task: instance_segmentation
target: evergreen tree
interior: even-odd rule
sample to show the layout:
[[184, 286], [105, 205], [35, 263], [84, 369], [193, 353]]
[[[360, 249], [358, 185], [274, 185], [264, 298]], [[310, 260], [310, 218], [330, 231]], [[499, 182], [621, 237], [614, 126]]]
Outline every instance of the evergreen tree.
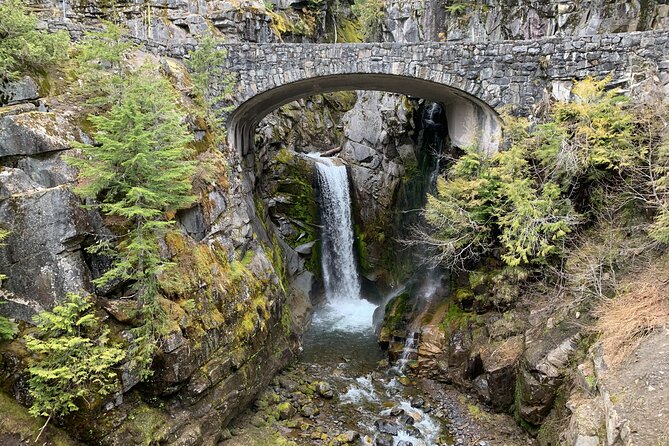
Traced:
[[0, 4], [0, 78], [15, 78], [28, 69], [41, 69], [48, 65], [66, 57], [69, 44], [69, 36], [64, 32], [50, 34], [42, 32], [36, 30], [37, 20], [35, 16], [29, 13], [23, 1], [19, 0], [6, 0]]
[[75, 47], [74, 56], [75, 67], [72, 74], [80, 86], [80, 91], [87, 99], [87, 104], [100, 107], [117, 103], [123, 93], [124, 79], [130, 73], [123, 62], [138, 46], [126, 38], [126, 30], [120, 26], [109, 22], [103, 22], [105, 28], [101, 31], [87, 32], [81, 42]]
[[132, 358], [143, 377], [147, 376], [152, 355], [161, 332], [162, 310], [157, 302], [158, 293], [156, 277], [168, 264], [161, 258], [159, 241], [164, 233], [174, 222], [167, 217], [176, 210], [190, 205], [194, 200], [191, 190], [191, 178], [196, 166], [189, 158], [191, 151], [186, 147], [192, 140], [177, 104], [177, 95], [170, 83], [153, 67], [144, 67], [137, 72], [127, 76], [122, 86], [123, 94], [105, 115], [89, 117], [96, 130], [94, 145], [78, 144], [84, 155], [79, 158], [71, 158], [71, 162], [80, 169], [80, 183], [76, 191], [82, 196], [94, 198], [103, 214], [122, 218], [126, 222], [124, 231], [113, 244], [108, 241], [101, 242], [96, 249], [112, 257], [113, 266], [94, 282], [99, 286], [114, 282], [128, 283], [130, 294], [138, 300], [146, 324], [134, 330], [136, 338], [131, 348]]
[[30, 374], [29, 391], [34, 400], [30, 410], [31, 415], [48, 417], [47, 422], [53, 417], [66, 415], [79, 409], [79, 404], [83, 401], [91, 402], [95, 397], [104, 397], [118, 388], [117, 372], [113, 368], [125, 358], [124, 350], [109, 341], [109, 330], [103, 326], [93, 312], [91, 299], [74, 294], [68, 294], [67, 299], [52, 310], [39, 313], [34, 319], [37, 325], [36, 333], [25, 337], [27, 349], [36, 356], [28, 370]]
[[[0, 340], [7, 340], [11, 339], [15, 336], [16, 332], [16, 326], [9, 320], [6, 317], [0, 316]], [[0, 229], [0, 247], [5, 245], [1, 242], [9, 235], [9, 231], [4, 230]], [[8, 277], [0, 272], [0, 297], [3, 297], [4, 294], [2, 290], [2, 282]]]
[[211, 128], [222, 131], [224, 127], [219, 111], [229, 111], [231, 107], [223, 107], [217, 112], [214, 107], [225, 101], [227, 97], [232, 91], [235, 81], [235, 75], [231, 73], [225, 73], [224, 63], [227, 56], [227, 50], [218, 47], [222, 40], [216, 38], [210, 33], [206, 33], [199, 41], [196, 49], [190, 53], [186, 63], [190, 71], [193, 84], [193, 90], [198, 106], [203, 112], [203, 117]]

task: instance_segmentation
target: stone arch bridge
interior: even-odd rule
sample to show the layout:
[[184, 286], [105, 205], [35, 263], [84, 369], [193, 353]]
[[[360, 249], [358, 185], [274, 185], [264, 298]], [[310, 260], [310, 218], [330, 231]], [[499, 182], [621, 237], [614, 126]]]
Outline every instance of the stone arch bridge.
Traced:
[[343, 44], [260, 44], [244, 43], [224, 45], [228, 52], [225, 68], [236, 74], [236, 84], [232, 99], [234, 107], [227, 120], [229, 141], [245, 156], [252, 152], [256, 126], [264, 116], [278, 107], [294, 100], [316, 94], [341, 90], [379, 90], [419, 97], [441, 103], [445, 107], [451, 140], [460, 147], [474, 145], [487, 152], [495, 152], [500, 141], [499, 108], [505, 105], [515, 105], [527, 111], [548, 92], [557, 97], [568, 95], [573, 80], [589, 76], [600, 77], [610, 75], [614, 83], [624, 86], [634, 83], [639, 77], [655, 72], [663, 85], [669, 84], [669, 31], [640, 32], [572, 37], [552, 37], [529, 41], [492, 41], [484, 43], [448, 43], [430, 42], [405, 44], [391, 43]]

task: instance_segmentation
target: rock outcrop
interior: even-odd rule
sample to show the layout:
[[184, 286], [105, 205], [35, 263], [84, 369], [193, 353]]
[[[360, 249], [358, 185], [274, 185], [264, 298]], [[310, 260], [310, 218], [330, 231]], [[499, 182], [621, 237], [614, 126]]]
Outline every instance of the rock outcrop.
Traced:
[[[178, 213], [176, 228], [165, 237], [163, 255], [175, 262], [175, 268], [159, 279], [162, 295], [160, 302], [171, 321], [153, 363], [153, 378], [138, 388], [139, 378], [125, 365], [122, 377], [123, 388], [107, 401], [98, 401], [67, 420], [64, 428], [82, 441], [114, 445], [161, 441], [167, 444], [216, 444], [222, 426], [238, 413], [296, 353], [300, 342], [297, 336], [307, 322], [309, 302], [304, 278], [292, 279], [298, 270], [290, 260], [282, 271], [283, 248], [266, 230], [257, 216], [247, 174], [241, 169], [226, 172], [226, 163], [240, 165], [235, 151], [226, 156], [213, 148], [206, 162], [219, 172], [216, 183], [202, 182], [199, 204]], [[3, 302], [0, 311], [14, 319], [29, 322], [36, 312], [54, 307], [68, 292], [93, 293], [107, 324], [122, 338], [131, 338], [130, 329], [137, 325], [132, 300], [119, 299], [114, 288], [96, 288], [90, 282], [108, 267], [108, 260], [85, 251], [97, 238], [112, 235], [113, 223], [82, 207], [82, 201], [71, 190], [77, 172], [64, 161], [63, 155], [77, 155], [71, 144], [90, 140], [77, 124], [78, 116], [66, 104], [44, 111], [35, 107], [32, 95], [26, 93], [18, 103], [0, 108], [0, 225], [11, 232], [6, 245], [0, 248], [0, 270], [9, 277], [3, 284]], [[30, 404], [24, 371], [30, 358], [20, 338], [2, 347], [0, 366], [1, 389], [25, 404]]]

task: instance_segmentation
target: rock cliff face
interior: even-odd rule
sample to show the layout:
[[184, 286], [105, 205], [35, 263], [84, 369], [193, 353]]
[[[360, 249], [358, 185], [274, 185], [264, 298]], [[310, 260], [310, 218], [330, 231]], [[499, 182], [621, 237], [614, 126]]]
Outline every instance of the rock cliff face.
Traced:
[[[180, 283], [164, 284], [167, 299], [161, 302], [171, 316], [172, 329], [154, 365], [154, 379], [142, 385], [129, 371], [123, 375], [123, 391], [65, 424], [65, 428], [85, 441], [120, 445], [161, 441], [166, 444], [216, 444], [220, 430], [298, 350], [298, 333], [308, 317], [309, 297], [317, 280], [307, 270], [318, 273], [318, 226], [312, 166], [303, 152], [341, 147], [340, 157], [348, 163], [354, 192], [360, 257], [368, 279], [387, 284], [402, 276], [392, 252], [399, 250], [393, 239], [408, 222], [402, 212], [417, 207], [429, 183], [428, 173], [435, 169], [433, 153], [421, 123], [426, 103], [381, 93], [358, 92], [355, 97], [332, 96], [293, 104], [266, 118], [259, 131], [263, 142], [253, 165], [245, 165], [236, 153], [226, 152], [215, 164], [221, 173], [214, 183], [201, 188], [198, 205], [177, 214], [178, 230], [164, 241], [163, 252], [183, 269]], [[105, 267], [104, 260], [85, 252], [96, 236], [109, 234], [109, 222], [83, 207], [70, 188], [77, 174], [61, 157], [72, 152], [72, 141], [90, 141], [78, 120], [77, 104], [45, 97], [44, 79], [26, 77], [16, 82], [0, 84], [0, 225], [12, 232], [5, 247], [0, 249], [0, 270], [10, 277], [3, 285], [2, 313], [26, 322], [38, 311], [50, 308], [69, 291], [97, 293], [98, 310], [119, 335], [132, 327], [132, 305], [90, 284]], [[514, 407], [523, 420], [539, 425], [551, 411], [579, 335], [567, 322], [556, 323], [530, 302], [500, 309], [479, 308], [474, 316], [459, 314], [453, 299], [488, 291], [470, 276], [467, 284], [443, 291], [437, 306], [410, 313], [395, 301], [386, 317], [390, 347], [392, 335], [401, 344], [413, 319], [422, 319], [416, 361], [421, 373], [459, 385], [499, 411]], [[384, 33], [387, 41], [527, 39], [541, 36], [594, 34], [668, 27], [669, 6], [652, 1], [451, 2], [429, 1], [388, 1]], [[324, 38], [325, 28], [320, 21], [309, 36], [294, 27], [289, 32], [279, 33], [282, 17], [298, 17], [301, 2], [277, 0], [276, 11], [261, 3], [193, 0], [146, 1], [93, 2], [33, 0], [49, 29], [67, 28], [75, 37], [100, 18], [122, 19], [137, 39], [152, 39], [162, 45], [193, 43], [211, 24], [231, 42], [272, 42]], [[0, 348], [0, 390], [28, 405], [26, 388], [27, 354], [21, 340]], [[194, 134], [204, 134], [206, 130], [191, 122]]]
[[[159, 278], [162, 296], [160, 304], [169, 316], [169, 333], [165, 334], [152, 366], [153, 378], [141, 383], [129, 367], [123, 366], [122, 389], [105, 401], [96, 401], [66, 421], [63, 427], [78, 439], [91, 443], [127, 445], [160, 442], [168, 444], [216, 444], [223, 426], [254, 398], [276, 372], [293, 358], [299, 347], [298, 333], [304, 328], [309, 299], [304, 290], [294, 286], [296, 269], [292, 262], [283, 261], [281, 244], [258, 217], [249, 178], [235, 152], [212, 149], [198, 156], [216, 171], [215, 181], [195, 180], [198, 204], [177, 214], [177, 226], [163, 239], [163, 256], [175, 262], [174, 275]], [[26, 78], [3, 86], [5, 106], [0, 106], [0, 225], [11, 232], [0, 252], [0, 270], [10, 278], [2, 286], [2, 313], [17, 321], [29, 321], [36, 312], [54, 307], [68, 292], [93, 293], [99, 313], [115, 335], [125, 339], [137, 322], [133, 316], [136, 306], [133, 300], [119, 299], [113, 289], [95, 288], [90, 282], [107, 268], [107, 260], [86, 251], [96, 238], [108, 236], [114, 223], [83, 207], [80, 199], [70, 190], [77, 174], [62, 157], [77, 154], [72, 148], [73, 141], [91, 141], [81, 127], [81, 117], [77, 104], [69, 104], [67, 94], [46, 98], [33, 87], [38, 82]], [[21, 337], [0, 347], [0, 389], [24, 404], [31, 404], [26, 388], [29, 357]], [[195, 118], [187, 117], [195, 135], [206, 135], [208, 129], [199, 127]], [[158, 62], [175, 70], [180, 63], [163, 59]]]
[[449, 1], [430, 0], [426, 1], [389, 1], [386, 22], [386, 40], [399, 42], [434, 41], [469, 41], [484, 42], [490, 40], [525, 40], [548, 36], [574, 36], [669, 28], [669, 6], [660, 1], [581, 0], [566, 1], [554, 0], [535, 2], [521, 2], [506, 0], [468, 1]]

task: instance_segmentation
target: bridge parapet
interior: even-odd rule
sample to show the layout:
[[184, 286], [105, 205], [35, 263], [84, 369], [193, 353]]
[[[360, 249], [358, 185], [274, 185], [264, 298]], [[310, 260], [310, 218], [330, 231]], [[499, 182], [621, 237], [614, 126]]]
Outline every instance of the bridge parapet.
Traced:
[[[287, 102], [314, 94], [347, 89], [381, 90], [405, 94], [441, 102], [446, 108], [451, 138], [459, 145], [477, 145], [488, 151], [494, 151], [500, 138], [497, 112], [502, 106], [513, 105], [526, 112], [549, 91], [558, 96], [568, 91], [572, 81], [590, 76], [597, 77], [611, 76], [614, 82], [624, 83], [642, 72], [654, 71], [669, 85], [669, 31], [640, 32], [572, 37], [551, 37], [527, 41], [492, 41], [484, 43], [445, 43], [433, 42], [411, 43], [313, 44], [224, 44], [229, 53], [225, 65], [228, 71], [236, 73], [237, 81], [232, 100], [235, 107], [228, 119], [230, 140], [245, 154], [252, 150], [253, 135], [257, 123], [268, 113]], [[167, 48], [176, 56], [186, 54], [186, 47]], [[221, 85], [211, 85], [217, 90]]]

